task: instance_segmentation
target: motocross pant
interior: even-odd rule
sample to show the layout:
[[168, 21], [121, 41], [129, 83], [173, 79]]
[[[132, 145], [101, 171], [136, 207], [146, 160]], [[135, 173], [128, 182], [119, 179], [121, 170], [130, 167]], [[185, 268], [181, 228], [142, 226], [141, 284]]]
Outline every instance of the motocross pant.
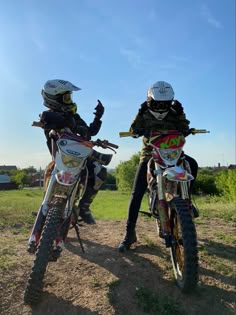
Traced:
[[[132, 231], [135, 229], [136, 224], [138, 216], [138, 214], [141, 204], [142, 200], [147, 188], [147, 182], [146, 178], [147, 170], [147, 166], [148, 160], [147, 160], [140, 162], [136, 172], [134, 181], [130, 200], [128, 208], [127, 230], [127, 232]], [[185, 154], [185, 158], [188, 162], [190, 166], [192, 175], [193, 175], [196, 180], [197, 175], [198, 167], [198, 166], [197, 162], [191, 157]], [[191, 183], [190, 188], [190, 194], [194, 183]]]
[[90, 206], [98, 192], [101, 187], [105, 181], [107, 177], [107, 169], [96, 161], [89, 161], [88, 164], [88, 170], [89, 174], [88, 177], [88, 181], [86, 189], [79, 203], [79, 208], [85, 210], [89, 210]]

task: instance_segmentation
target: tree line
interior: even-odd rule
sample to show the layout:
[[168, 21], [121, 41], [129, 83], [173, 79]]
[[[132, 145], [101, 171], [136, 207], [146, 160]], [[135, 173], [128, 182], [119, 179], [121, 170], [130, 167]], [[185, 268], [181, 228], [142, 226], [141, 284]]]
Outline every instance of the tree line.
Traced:
[[[207, 168], [199, 168], [198, 175], [194, 187], [194, 193], [199, 195], [203, 194], [212, 195], [217, 195], [226, 197], [229, 201], [236, 202], [236, 170], [222, 169], [223, 170], [210, 167]], [[139, 161], [140, 153], [135, 153], [129, 160], [122, 162], [113, 170], [108, 171], [108, 175], [106, 180], [101, 189], [117, 189], [121, 191], [131, 191], [135, 174]], [[0, 172], [0, 174], [4, 174], [8, 173], [12, 181], [18, 185], [18, 187], [30, 186], [32, 174], [39, 172], [33, 166], [27, 167], [29, 168], [15, 170], [6, 172]], [[43, 170], [39, 170], [41, 171], [43, 178]]]
[[[236, 169], [221, 169], [210, 167], [207, 168], [199, 168], [198, 175], [194, 185], [194, 189], [193, 193], [199, 195], [203, 194], [212, 195], [225, 196], [229, 201], [236, 202]], [[135, 172], [139, 162], [139, 158], [140, 154], [138, 153], [132, 156], [129, 161], [122, 162], [117, 166], [115, 171], [116, 183], [118, 189], [124, 191], [131, 190], [135, 174]]]

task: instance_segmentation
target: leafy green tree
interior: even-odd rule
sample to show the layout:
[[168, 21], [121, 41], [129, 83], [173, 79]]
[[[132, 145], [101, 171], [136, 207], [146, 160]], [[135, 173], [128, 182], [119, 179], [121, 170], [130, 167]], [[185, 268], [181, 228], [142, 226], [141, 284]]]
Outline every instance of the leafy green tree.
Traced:
[[236, 170], [225, 170], [221, 172], [220, 172], [216, 178], [216, 185], [221, 194], [226, 197], [229, 201], [236, 202]]
[[136, 170], [139, 163], [140, 153], [136, 153], [138, 154], [134, 154], [128, 161], [122, 162], [116, 167], [115, 172], [116, 180], [118, 189], [122, 191], [130, 191], [132, 188]]
[[101, 188], [101, 190], [109, 189], [111, 190], [115, 190], [117, 189], [116, 184], [116, 178], [114, 174], [115, 173], [108, 172], [107, 175], [107, 177]]
[[29, 177], [27, 173], [25, 172], [27, 171], [21, 170], [16, 170], [18, 171], [13, 171], [11, 174], [11, 180], [19, 186], [23, 186], [22, 187], [29, 184]]
[[215, 179], [216, 181], [216, 175], [213, 171], [207, 170], [200, 170], [197, 177], [196, 181], [194, 185], [194, 193], [214, 194], [218, 194], [219, 192], [216, 186]]
[[33, 166], [29, 166], [31, 167], [25, 168], [22, 170], [24, 171], [29, 175], [31, 175], [37, 173], [36, 167], [35, 169]]
[[109, 172], [108, 171], [106, 182], [108, 184], [116, 184], [116, 180], [115, 175]]

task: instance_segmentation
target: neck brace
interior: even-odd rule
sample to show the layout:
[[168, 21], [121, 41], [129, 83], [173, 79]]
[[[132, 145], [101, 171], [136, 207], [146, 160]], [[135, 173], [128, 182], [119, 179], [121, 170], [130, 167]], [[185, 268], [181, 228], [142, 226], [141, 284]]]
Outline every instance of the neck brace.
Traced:
[[169, 110], [161, 113], [153, 111], [149, 109], [149, 112], [158, 120], [163, 120], [166, 116], [168, 114]]

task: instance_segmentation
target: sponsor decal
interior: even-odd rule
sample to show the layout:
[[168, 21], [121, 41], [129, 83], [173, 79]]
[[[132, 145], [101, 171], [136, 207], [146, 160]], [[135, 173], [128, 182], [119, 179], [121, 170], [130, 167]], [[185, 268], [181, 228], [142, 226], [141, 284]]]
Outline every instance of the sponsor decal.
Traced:
[[183, 135], [181, 135], [177, 137], [167, 137], [165, 141], [164, 141], [160, 144], [160, 148], [162, 149], [175, 148], [181, 146], [185, 141], [185, 139]]
[[70, 154], [78, 156], [82, 154], [81, 153], [73, 150], [67, 149], [66, 152]]

